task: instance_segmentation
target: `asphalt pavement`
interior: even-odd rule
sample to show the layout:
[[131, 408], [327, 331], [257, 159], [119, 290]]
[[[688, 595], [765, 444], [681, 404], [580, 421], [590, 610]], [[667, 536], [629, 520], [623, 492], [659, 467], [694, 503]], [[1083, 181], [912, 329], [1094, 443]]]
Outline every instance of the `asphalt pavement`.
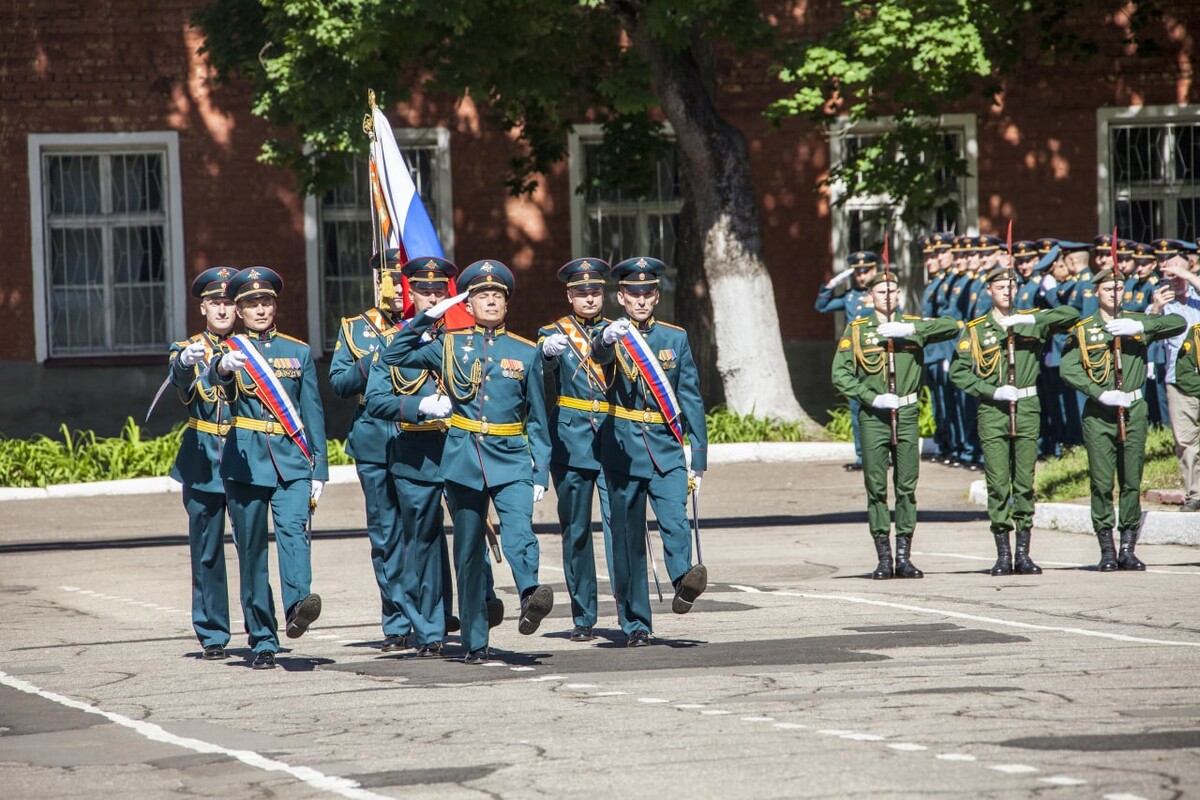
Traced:
[[[495, 574], [509, 614], [493, 635], [493, 662], [467, 667], [452, 635], [443, 661], [380, 653], [379, 607], [357, 485], [329, 485], [314, 520], [314, 588], [324, 599], [324, 615], [301, 640], [287, 640], [276, 671], [249, 671], [234, 579], [230, 587], [235, 633], [226, 662], [203, 662], [190, 627], [186, 518], [177, 493], [0, 502], [0, 784], [5, 798], [197, 797], [506, 798], [627, 796], [728, 797], [1100, 797], [1119, 800], [1183, 797], [1200, 790], [1200, 622], [1200, 550], [1180, 545], [1142, 545], [1146, 573], [1097, 573], [1095, 539], [1075, 533], [1035, 531], [1033, 556], [1046, 569], [1042, 576], [990, 577], [994, 552], [983, 509], [967, 501], [967, 486], [978, 474], [923, 463], [914, 558], [925, 579], [873, 581], [874, 551], [866, 531], [862, 478], [833, 462], [724, 464], [709, 471], [700, 498], [702, 541], [711, 587], [687, 616], [655, 603], [655, 647], [627, 650], [604, 579], [597, 642], [573, 644], [551, 493], [534, 516], [542, 551], [542, 579], [556, 588], [556, 609], [532, 637], [517, 634], [512, 580], [503, 564]], [[236, 552], [227, 546], [229, 573], [236, 577]]]

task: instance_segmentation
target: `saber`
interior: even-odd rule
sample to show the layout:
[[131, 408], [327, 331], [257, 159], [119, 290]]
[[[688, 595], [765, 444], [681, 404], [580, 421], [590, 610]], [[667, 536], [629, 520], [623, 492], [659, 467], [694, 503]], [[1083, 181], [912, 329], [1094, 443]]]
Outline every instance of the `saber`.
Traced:
[[655, 584], [658, 597], [660, 603], [664, 602], [664, 598], [655, 557], [653, 545], [647, 521], [645, 529], [646, 544], [650, 559]]
[[502, 563], [501, 550], [498, 538], [498, 533], [490, 517], [485, 515], [485, 535], [487, 540], [487, 544], [490, 550], [495, 563], [498, 564]]
[[195, 378], [189, 386], [189, 393], [194, 392], [196, 388], [203, 378], [208, 373], [211, 363], [211, 358], [201, 361], [198, 365], [199, 369]]
[[147, 423], [154, 409], [172, 381], [170, 371], [158, 389], [146, 413], [144, 421]]
[[697, 557], [697, 564], [703, 564], [700, 534], [698, 507], [698, 494], [693, 487], [690, 492], [691, 496], [692, 514], [692, 522], [694, 541]]
[[313, 516], [317, 506], [317, 502], [310, 498], [309, 509], [305, 527], [306, 544], [311, 545], [312, 535], [312, 524]]

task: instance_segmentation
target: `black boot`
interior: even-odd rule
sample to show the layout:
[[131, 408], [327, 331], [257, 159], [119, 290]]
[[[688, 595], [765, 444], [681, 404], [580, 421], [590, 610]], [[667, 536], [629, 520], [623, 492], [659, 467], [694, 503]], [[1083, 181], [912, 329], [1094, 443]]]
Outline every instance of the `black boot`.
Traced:
[[1120, 549], [1117, 559], [1117, 566], [1119, 570], [1145, 571], [1145, 564], [1138, 559], [1134, 553], [1137, 537], [1137, 530], [1125, 530], [1120, 533]]
[[895, 575], [899, 578], [923, 578], [923, 572], [909, 561], [912, 540], [912, 536], [896, 536]]
[[1104, 572], [1115, 571], [1118, 567], [1115, 557], [1115, 553], [1112, 534], [1111, 530], [1110, 531], [1096, 532], [1096, 536], [1100, 547], [1101, 556], [1098, 566], [1098, 570]]
[[872, 574], [872, 578], [876, 580], [886, 579], [890, 579], [894, 576], [891, 547], [889, 539], [886, 537], [874, 538], [874, 542], [879, 561], [875, 570]]
[[994, 538], [998, 558], [989, 573], [993, 576], [1001, 576], [1013, 574], [1013, 563], [1008, 531], [1002, 533], [994, 533]]
[[1029, 530], [1016, 532], [1016, 543], [1014, 563], [1014, 571], [1018, 574], [1042, 574], [1042, 569], [1030, 559], [1029, 554], [1031, 535]]

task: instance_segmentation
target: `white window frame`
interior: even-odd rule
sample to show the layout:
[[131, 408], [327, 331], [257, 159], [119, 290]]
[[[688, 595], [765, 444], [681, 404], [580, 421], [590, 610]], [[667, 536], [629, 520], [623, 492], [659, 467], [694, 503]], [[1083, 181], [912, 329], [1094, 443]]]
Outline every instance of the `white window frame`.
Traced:
[[[1113, 189], [1111, 172], [1110, 133], [1115, 123], [1136, 123], [1148, 125], [1178, 123], [1200, 124], [1200, 105], [1187, 105], [1134, 106], [1124, 107], [1105, 107], [1097, 109], [1097, 215], [1100, 231], [1111, 231], [1114, 221]], [[1166, 238], [1174, 238], [1174, 231], [1168, 234]], [[1169, 189], [1162, 196], [1171, 195]]]
[[[179, 135], [176, 131], [155, 132], [93, 133], [52, 133], [30, 134], [27, 141], [28, 174], [30, 194], [31, 260], [33, 271], [35, 361], [43, 364], [49, 357], [50, 338], [48, 328], [48, 292], [46, 255], [48, 251], [42, 168], [42, 156], [47, 152], [68, 154], [101, 151], [117, 154], [157, 150], [163, 154], [165, 169], [163, 177], [167, 240], [165, 244], [166, 332], [172, 342], [186, 337], [186, 291]], [[69, 358], [109, 358], [111, 354], [81, 355]], [[163, 342], [164, 350], [169, 342]]]
[[[967, 162], [967, 171], [963, 179], [963, 202], [959, 211], [964, 227], [960, 234], [978, 234], [978, 145], [976, 116], [972, 114], [945, 114], [936, 118], [939, 129], [961, 131], [963, 136], [963, 155]], [[852, 199], [842, 206], [836, 204], [848, 193], [844, 184], [835, 181], [830, 187], [833, 267], [836, 274], [849, 256], [849, 211], [871, 209], [892, 204], [890, 198], [879, 196]], [[899, 264], [909, 308], [920, 295], [920, 290], [924, 283], [924, 271], [912, 259], [913, 232], [897, 216], [889, 238], [894, 249], [889, 252], [892, 263]], [[830, 130], [830, 164], [840, 164], [844, 154], [844, 144], [846, 136], [879, 135], [894, 128], [893, 117], [882, 117], [873, 121], [850, 124], [843, 119]]]
[[[393, 133], [402, 152], [413, 147], [431, 148], [437, 151], [431, 175], [431, 192], [441, 213], [434, 222], [447, 260], [454, 262], [455, 242], [450, 129], [443, 127], [427, 128], [394, 128]], [[307, 339], [315, 359], [324, 354], [323, 334], [321, 327], [324, 277], [321, 270], [321, 233], [320, 196], [309, 194], [304, 201], [307, 321], [308, 331]], [[368, 157], [365, 147], [363, 157]]]

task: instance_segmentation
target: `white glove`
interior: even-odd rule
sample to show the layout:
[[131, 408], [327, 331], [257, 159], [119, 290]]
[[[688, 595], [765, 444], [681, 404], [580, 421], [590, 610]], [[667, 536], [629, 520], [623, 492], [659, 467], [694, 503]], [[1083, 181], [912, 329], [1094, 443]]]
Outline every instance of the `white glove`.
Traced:
[[878, 326], [877, 330], [880, 335], [887, 338], [901, 338], [911, 336], [916, 333], [916, 327], [913, 323], [903, 322], [887, 322]]
[[1001, 327], [1007, 330], [1018, 325], [1027, 325], [1034, 324], [1035, 318], [1033, 314], [1017, 313], [1009, 316], [1001, 317], [998, 321]]
[[839, 285], [849, 280], [854, 271], [854, 268], [848, 268], [837, 274], [829, 281], [828, 286], [831, 289], [835, 288]]
[[994, 390], [993, 399], [1002, 402], [1014, 402], [1019, 400], [1019, 393], [1017, 387], [1009, 385], [1001, 385]]
[[533, 489], [533, 498], [535, 503], [540, 502], [543, 498], [547, 488], [537, 484], [534, 484]]
[[688, 474], [691, 491], [698, 496], [705, 471], [703, 470], [689, 470]]
[[463, 293], [439, 302], [424, 312], [427, 318], [436, 320], [442, 318], [449, 309], [455, 305], [463, 301], [468, 296], [469, 292], [463, 292]]
[[1105, 328], [1107, 332], [1114, 336], [1124, 337], [1140, 335], [1144, 332], [1144, 324], [1140, 321], [1132, 319], [1122, 318], [1118, 318], [1113, 320], [1106, 324]]
[[1107, 390], [1098, 397], [1098, 401], [1106, 406], [1115, 407], [1128, 408], [1131, 404], [1131, 400], [1129, 394], [1125, 392], [1117, 390]]
[[438, 394], [424, 396], [420, 401], [418, 407], [418, 411], [426, 417], [435, 419], [444, 418], [450, 415], [452, 410], [452, 404], [449, 396]]
[[876, 396], [871, 405], [873, 408], [880, 409], [894, 410], [899, 408], [899, 399], [898, 395], [889, 393], [883, 393]]
[[1148, 361], [1146, 364], [1146, 381], [1152, 381], [1156, 379], [1156, 364], [1152, 361]]
[[323, 492], [325, 481], [313, 479], [311, 482], [310, 498], [311, 505], [315, 506], [319, 500]]
[[603, 343], [607, 345], [612, 345], [628, 332], [630, 325], [629, 319], [619, 319], [607, 325], [601, 335]]
[[568, 337], [564, 334], [560, 332], [555, 332], [546, 337], [542, 344], [542, 350], [545, 357], [550, 358], [555, 358], [565, 351], [568, 345]]
[[942, 369], [948, 371], [950, 367], [950, 359], [944, 359], [941, 363]]
[[1056, 288], [1058, 284], [1057, 279], [1052, 275], [1048, 274], [1044, 276], [1041, 282], [1041, 286], [1042, 290], [1047, 292]]
[[245, 365], [247, 358], [244, 352], [237, 350], [232, 350], [222, 356], [218, 364], [218, 368], [221, 373], [227, 375], [232, 374], [238, 371]]
[[191, 367], [203, 360], [205, 353], [205, 347], [204, 343], [200, 341], [190, 343], [187, 347], [183, 349], [179, 356], [180, 363], [185, 367]]

